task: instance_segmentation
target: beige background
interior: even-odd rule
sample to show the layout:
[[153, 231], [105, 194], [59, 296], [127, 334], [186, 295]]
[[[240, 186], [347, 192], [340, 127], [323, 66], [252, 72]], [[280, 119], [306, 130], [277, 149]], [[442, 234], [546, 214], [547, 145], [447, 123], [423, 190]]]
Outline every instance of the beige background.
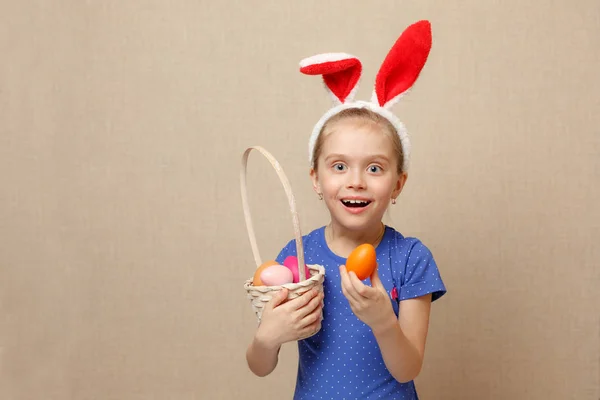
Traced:
[[[599, 268], [600, 179], [600, 3], [596, 0], [560, 2], [488, 1], [192, 1], [2, 1], [0, 5], [0, 399], [218, 399], [291, 398], [296, 372], [296, 346], [285, 345], [279, 367], [270, 377], [258, 379], [247, 370], [244, 351], [256, 325], [242, 286], [254, 267], [243, 219], [239, 191], [239, 159], [246, 146], [262, 144], [280, 160], [295, 191], [304, 234], [328, 221], [326, 211], [313, 193], [308, 178], [306, 146], [310, 127], [331, 104], [318, 79], [297, 73], [299, 59], [319, 52], [344, 51], [360, 56], [365, 66], [358, 98], [368, 98], [377, 68], [400, 31], [419, 18], [432, 20], [434, 43], [430, 59], [412, 93], [394, 109], [411, 130], [414, 148], [412, 169], [406, 189], [386, 220], [407, 235], [419, 237], [433, 250], [450, 293], [434, 305], [424, 369], [417, 382], [422, 399], [562, 399], [597, 400], [600, 396]], [[260, 249], [264, 257], [272, 257], [293, 235], [284, 192], [266, 161], [254, 153], [250, 160], [249, 186]]]

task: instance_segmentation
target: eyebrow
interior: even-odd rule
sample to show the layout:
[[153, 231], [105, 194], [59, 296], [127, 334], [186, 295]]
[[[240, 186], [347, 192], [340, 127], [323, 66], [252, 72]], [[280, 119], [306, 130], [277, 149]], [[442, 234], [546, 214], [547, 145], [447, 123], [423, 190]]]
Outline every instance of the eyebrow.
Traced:
[[[372, 155], [368, 155], [364, 158], [373, 159], [380, 159], [384, 161], [389, 163], [390, 159], [386, 156], [382, 154], [374, 154]], [[343, 159], [347, 157], [343, 154], [334, 153], [329, 155], [323, 160], [328, 161], [331, 159]]]
[[331, 159], [340, 158], [344, 158], [344, 156], [343, 154], [339, 154], [333, 153], [335, 154], [331, 154], [324, 158], [326, 159], [323, 160], [327, 161]]

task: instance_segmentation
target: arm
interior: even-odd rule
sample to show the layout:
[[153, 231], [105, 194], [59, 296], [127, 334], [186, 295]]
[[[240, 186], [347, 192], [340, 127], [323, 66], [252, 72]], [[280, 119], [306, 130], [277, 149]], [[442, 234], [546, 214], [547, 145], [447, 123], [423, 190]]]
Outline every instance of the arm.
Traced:
[[394, 378], [400, 382], [408, 382], [417, 377], [422, 367], [426, 339], [428, 328], [431, 303], [431, 294], [414, 299], [406, 300], [400, 303], [400, 316], [397, 321], [387, 293], [379, 277], [376, 269], [371, 277], [372, 287], [363, 284], [352, 271], [349, 275], [344, 266], [340, 266], [340, 272], [342, 279], [342, 290], [356, 316], [370, 326], [379, 345], [386, 366]]
[[431, 301], [431, 294], [414, 299], [407, 300], [400, 302], [400, 316], [397, 321], [394, 313], [384, 322], [372, 328], [376, 339], [378, 343], [386, 366], [395, 379], [401, 382], [407, 382], [416, 378], [420, 372], [423, 364], [425, 346], [428, 329]]
[[309, 336], [314, 333], [320, 328], [323, 294], [312, 289], [292, 300], [286, 301], [288, 293], [287, 289], [282, 289], [265, 306], [259, 326], [252, 341], [247, 350], [246, 357], [249, 368], [255, 375], [263, 377], [271, 373], [275, 368], [278, 362], [278, 355], [282, 344]]
[[247, 363], [251, 371], [256, 375], [260, 377], [268, 376], [276, 367], [278, 362], [278, 355], [280, 350], [280, 346], [271, 346], [255, 336], [248, 348], [246, 354]]

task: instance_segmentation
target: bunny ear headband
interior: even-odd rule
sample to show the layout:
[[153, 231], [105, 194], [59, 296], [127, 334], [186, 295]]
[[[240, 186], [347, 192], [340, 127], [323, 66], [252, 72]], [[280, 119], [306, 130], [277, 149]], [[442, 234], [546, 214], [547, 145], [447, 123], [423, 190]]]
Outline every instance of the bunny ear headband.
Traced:
[[302, 60], [300, 64], [300, 72], [309, 75], [321, 75], [327, 90], [332, 95], [335, 106], [325, 113], [314, 127], [309, 142], [309, 154], [311, 166], [314, 166], [313, 153], [317, 139], [323, 126], [331, 117], [345, 109], [356, 108], [366, 108], [386, 118], [395, 128], [400, 138], [404, 156], [403, 171], [407, 171], [410, 152], [410, 142], [405, 126], [390, 110], [412, 86], [418, 77], [427, 60], [430, 51], [432, 40], [430, 22], [423, 20], [415, 23], [408, 27], [396, 41], [383, 62], [376, 77], [375, 85], [371, 101], [353, 101], [362, 72], [362, 64], [358, 58], [344, 53], [328, 53], [316, 55]]

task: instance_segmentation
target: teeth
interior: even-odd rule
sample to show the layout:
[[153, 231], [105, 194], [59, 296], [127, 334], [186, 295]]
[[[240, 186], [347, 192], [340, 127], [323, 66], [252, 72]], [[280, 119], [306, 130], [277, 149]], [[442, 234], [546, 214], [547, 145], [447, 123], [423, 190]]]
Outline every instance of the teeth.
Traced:
[[368, 201], [356, 200], [344, 200], [344, 202], [351, 204], [366, 204], [367, 202]]

